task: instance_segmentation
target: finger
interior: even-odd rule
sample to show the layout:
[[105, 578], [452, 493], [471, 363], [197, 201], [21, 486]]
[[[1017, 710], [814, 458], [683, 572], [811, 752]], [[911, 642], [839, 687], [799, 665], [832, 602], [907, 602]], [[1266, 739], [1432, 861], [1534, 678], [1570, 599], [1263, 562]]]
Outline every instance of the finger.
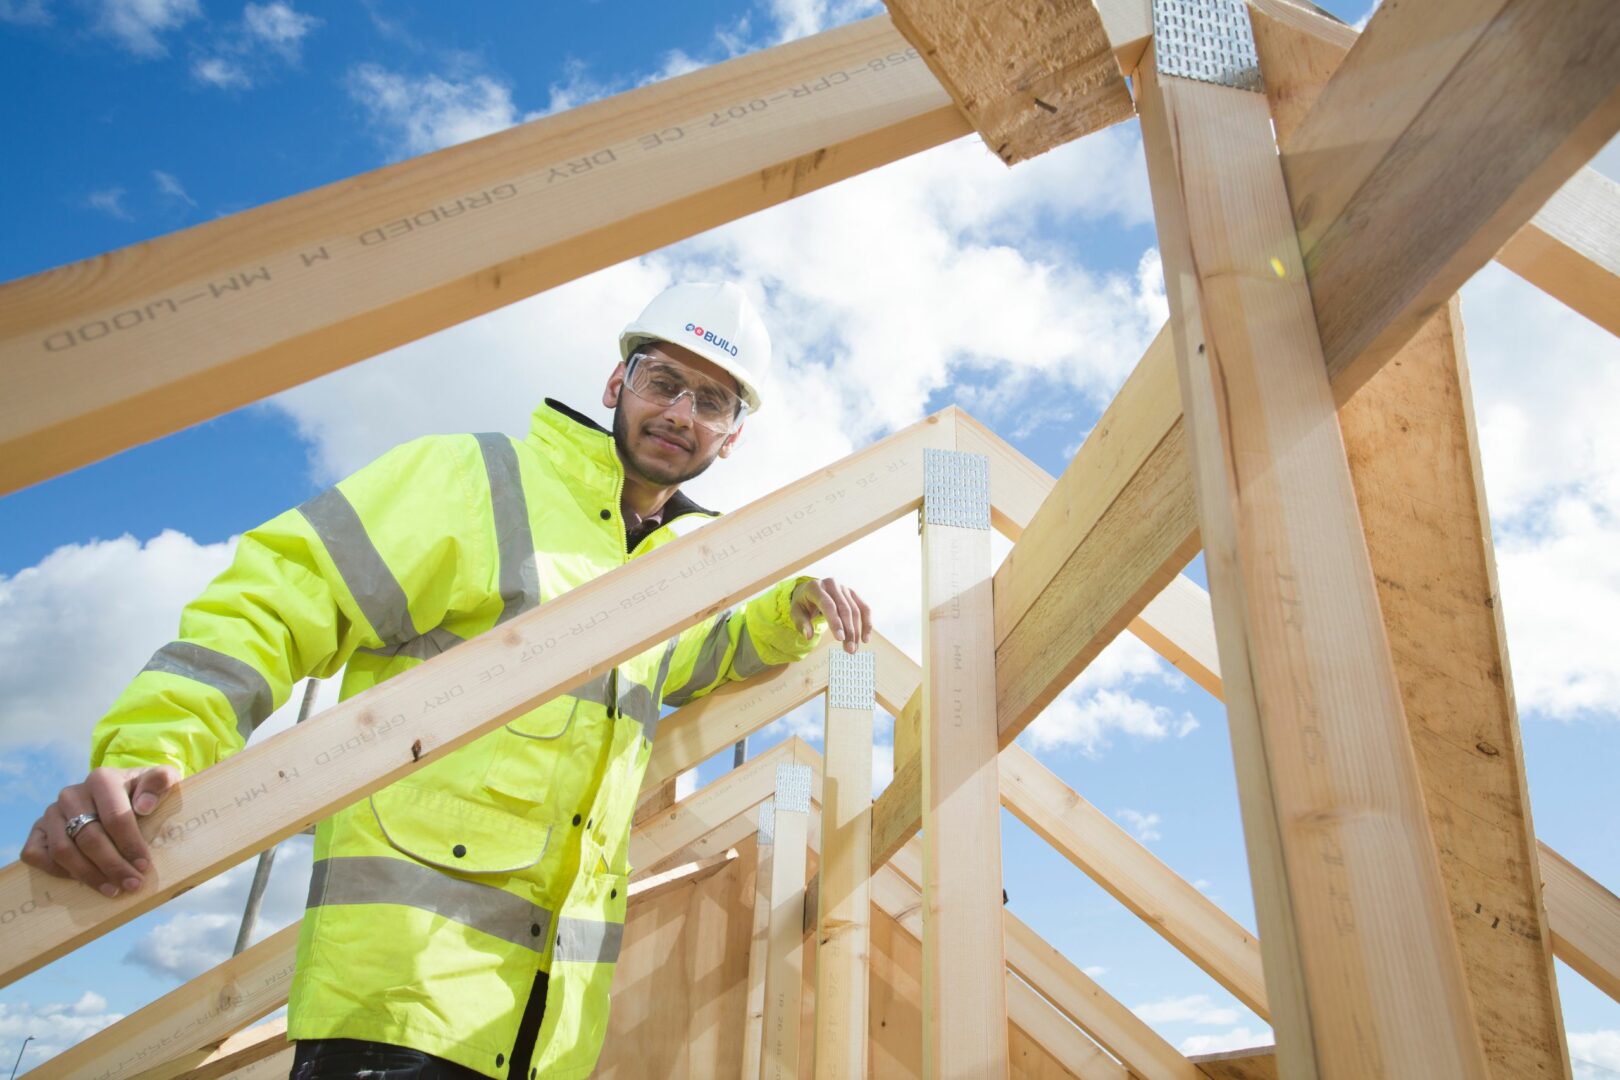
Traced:
[[92, 772], [84, 785], [93, 799], [100, 823], [120, 856], [135, 874], [143, 874], [150, 868], [150, 852], [139, 830], [126, 785], [126, 775], [123, 770], [99, 769]]
[[845, 642], [847, 652], [855, 652], [856, 639], [852, 624], [853, 615], [852, 606], [844, 595], [845, 590], [835, 582], [829, 579], [828, 584], [840, 629], [838, 640]]
[[74, 838], [80, 852], [94, 864], [108, 880], [129, 891], [139, 890], [141, 883], [140, 871], [122, 851], [114, 829], [121, 836], [133, 832], [139, 841], [139, 835], [122, 781], [122, 775], [111, 770], [95, 770], [81, 788], [98, 819], [83, 827]]
[[863, 633], [861, 640], [869, 643], [874, 628], [871, 610], [864, 600], [852, 590], [851, 594], [857, 606], [861, 616]]
[[137, 775], [131, 789], [131, 801], [133, 808], [138, 815], [145, 816], [153, 812], [180, 778], [179, 769], [166, 765], [147, 768]]
[[108, 882], [100, 873], [78, 850], [75, 844], [67, 836], [65, 830], [66, 820], [58, 804], [47, 807], [43, 820], [48, 845], [53, 862], [68, 876], [98, 889], [110, 897], [117, 896], [117, 887]]
[[50, 854], [42, 818], [31, 827], [28, 837], [20, 851], [19, 858], [26, 864], [57, 877], [69, 876], [56, 865]]
[[[139, 873], [120, 854], [109, 837], [102, 821], [92, 820], [79, 829], [68, 842], [77, 849], [78, 854], [95, 866], [102, 879], [118, 888], [133, 890], [140, 886]], [[57, 806], [67, 820], [88, 813], [100, 814], [88, 778], [85, 783], [66, 787], [59, 796]]]
[[825, 579], [811, 584], [807, 590], [809, 596], [817, 606], [822, 616], [826, 619], [829, 629], [837, 640], [843, 640], [843, 629], [837, 615], [837, 607], [826, 586], [832, 584], [832, 579]]

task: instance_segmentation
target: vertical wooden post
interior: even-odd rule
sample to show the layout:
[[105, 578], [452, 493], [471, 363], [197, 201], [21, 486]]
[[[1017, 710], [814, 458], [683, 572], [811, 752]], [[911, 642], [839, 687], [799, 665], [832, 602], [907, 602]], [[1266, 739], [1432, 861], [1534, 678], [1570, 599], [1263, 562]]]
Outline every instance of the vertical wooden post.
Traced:
[[825, 758], [823, 764], [822, 829], [816, 963], [817, 981], [814, 1071], [818, 1080], [844, 1080], [867, 1076], [870, 936], [871, 812], [873, 713], [875, 706], [875, 657], [869, 652], [849, 654], [837, 648], [828, 654], [828, 684], [825, 696]]
[[766, 993], [765, 986], [769, 952], [771, 912], [770, 900], [775, 848], [774, 800], [767, 800], [759, 806], [753, 916], [746, 995], [746, 1009], [744, 1026], [742, 1080], [760, 1080]]
[[930, 1079], [1007, 1077], [1007, 1002], [1001, 909], [1002, 891], [988, 460], [983, 454], [927, 449], [924, 458], [924, 503], [922, 511], [924, 663], [922, 725], [922, 831], [924, 847], [924, 1076]]
[[799, 1075], [803, 990], [804, 897], [812, 771], [808, 765], [778, 765], [774, 818], [775, 840], [771, 871], [769, 939], [766, 973], [761, 1075], [764, 1080], [796, 1080]]
[[1484, 1077], [1485, 1069], [1439, 875], [1328, 378], [1245, 8], [1238, 0], [1154, 0], [1155, 42], [1140, 69], [1138, 100], [1173, 327], [1266, 973], [1282, 1075], [1292, 1077]]

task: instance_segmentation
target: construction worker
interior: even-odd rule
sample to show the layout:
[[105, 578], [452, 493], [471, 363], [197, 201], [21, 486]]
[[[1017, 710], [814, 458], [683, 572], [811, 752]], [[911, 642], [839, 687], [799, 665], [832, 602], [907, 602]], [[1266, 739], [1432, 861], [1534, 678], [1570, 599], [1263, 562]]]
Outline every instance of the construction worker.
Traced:
[[[714, 517], [678, 489], [733, 449], [746, 417], [761, 408], [755, 375], [771, 351], [764, 326], [737, 285], [680, 284], [657, 296], [620, 337], [621, 362], [607, 380], [602, 404], [615, 410], [612, 433], [550, 399], [538, 409], [526, 440], [495, 434], [424, 437], [394, 449], [333, 488], [243, 536], [230, 565], [182, 615], [180, 638], [162, 647], [94, 729], [90, 777], [63, 790], [33, 828], [21, 855], [30, 865], [116, 894], [140, 888], [151, 857], [136, 825], [177, 781], [233, 753], [306, 674], [328, 677], [345, 668], [341, 695], [352, 696], [688, 532]], [[857, 594], [831, 579], [796, 578], [715, 616], [339, 812], [319, 825], [288, 1016], [297, 1080], [350, 1076], [576, 1078], [592, 1072], [607, 1027], [608, 995], [625, 919], [630, 824], [663, 704], [678, 706], [721, 685], [806, 656], [824, 623], [849, 652], [870, 637], [870, 611]]]

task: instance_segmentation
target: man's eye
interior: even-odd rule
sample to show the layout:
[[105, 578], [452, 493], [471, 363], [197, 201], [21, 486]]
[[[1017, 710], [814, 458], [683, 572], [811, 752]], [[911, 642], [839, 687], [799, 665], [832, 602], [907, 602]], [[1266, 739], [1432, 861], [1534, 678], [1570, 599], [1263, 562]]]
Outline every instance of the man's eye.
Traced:
[[720, 415], [726, 411], [726, 403], [719, 394], [712, 392], [705, 392], [698, 396], [697, 403], [700, 410], [711, 415]]
[[665, 394], [678, 394], [684, 387], [680, 381], [666, 374], [660, 373], [654, 373], [650, 375], [649, 386], [657, 392]]

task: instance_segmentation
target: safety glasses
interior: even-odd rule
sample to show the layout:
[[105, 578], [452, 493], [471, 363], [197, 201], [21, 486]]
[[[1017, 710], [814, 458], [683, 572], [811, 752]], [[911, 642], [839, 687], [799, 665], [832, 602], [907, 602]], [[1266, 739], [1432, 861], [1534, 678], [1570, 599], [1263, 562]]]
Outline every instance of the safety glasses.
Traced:
[[736, 393], [714, 380], [681, 365], [637, 351], [629, 360], [625, 386], [639, 398], [662, 407], [675, 405], [682, 396], [690, 396], [694, 423], [715, 434], [728, 435], [741, 425], [747, 406]]

